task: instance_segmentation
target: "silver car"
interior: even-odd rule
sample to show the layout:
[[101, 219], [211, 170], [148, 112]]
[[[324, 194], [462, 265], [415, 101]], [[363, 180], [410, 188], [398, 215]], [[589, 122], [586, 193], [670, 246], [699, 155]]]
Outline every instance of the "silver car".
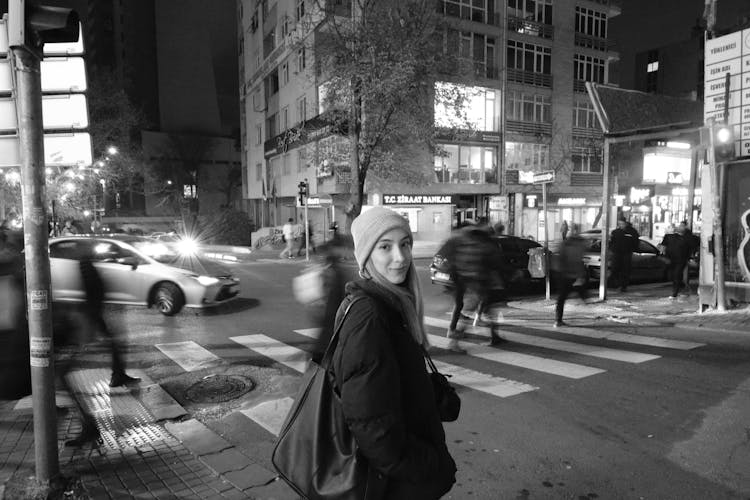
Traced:
[[72, 236], [51, 239], [49, 245], [53, 301], [83, 302], [86, 298], [80, 270], [79, 261], [86, 256], [93, 255], [94, 265], [102, 278], [105, 289], [105, 302], [109, 303], [154, 306], [163, 314], [169, 316], [176, 314], [184, 307], [203, 308], [214, 306], [232, 299], [239, 293], [239, 279], [233, 277], [222, 267], [217, 264], [195, 259], [183, 259], [171, 249], [151, 239], [134, 236]]

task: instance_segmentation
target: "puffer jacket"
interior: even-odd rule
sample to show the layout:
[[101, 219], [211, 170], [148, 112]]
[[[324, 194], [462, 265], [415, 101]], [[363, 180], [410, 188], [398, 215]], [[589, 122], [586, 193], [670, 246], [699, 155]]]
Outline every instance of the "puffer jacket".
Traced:
[[385, 484], [382, 499], [430, 500], [439, 498], [450, 490], [455, 480], [456, 466], [446, 446], [444, 430], [436, 407], [432, 385], [426, 369], [423, 352], [409, 332], [397, 304], [387, 297], [380, 286], [369, 280], [361, 280], [347, 284], [347, 298], [343, 301], [340, 312], [347, 306], [350, 298], [363, 294], [365, 298], [354, 303], [342, 324], [332, 362], [336, 385], [340, 392], [345, 419], [358, 444], [361, 453]]

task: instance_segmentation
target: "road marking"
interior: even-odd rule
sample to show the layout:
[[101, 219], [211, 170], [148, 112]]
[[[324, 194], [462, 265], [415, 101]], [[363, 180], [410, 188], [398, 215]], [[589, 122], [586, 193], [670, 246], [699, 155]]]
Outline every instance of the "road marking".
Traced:
[[193, 341], [185, 341], [183, 342], [157, 344], [154, 346], [180, 366], [186, 371], [191, 372], [214, 366], [223, 360]]
[[[466, 350], [468, 355], [486, 360], [519, 367], [573, 379], [579, 379], [605, 372], [606, 370], [587, 366], [519, 353], [507, 351], [485, 346], [481, 346], [468, 342], [459, 342], [460, 346]], [[449, 339], [435, 335], [430, 334], [430, 343], [444, 349], [448, 347]]]
[[452, 375], [449, 379], [450, 383], [463, 386], [478, 391], [486, 393], [503, 398], [537, 390], [540, 388], [512, 380], [493, 376], [451, 364], [435, 359], [434, 362], [440, 372], [447, 375]]
[[301, 329], [293, 330], [295, 333], [315, 339], [319, 337], [321, 329], [322, 328], [317, 328], [313, 328]]
[[701, 325], [703, 326], [695, 325], [679, 324], [675, 324], [674, 327], [676, 328], [692, 330], [697, 331], [714, 331], [723, 333], [734, 334], [747, 334], [749, 330], [742, 330], [732, 329], [726, 328], [720, 325], [710, 326], [712, 325]]
[[544, 337], [539, 337], [503, 330], [496, 330], [500, 336], [509, 341], [539, 347], [584, 355], [594, 357], [630, 363], [640, 363], [660, 358], [662, 356], [631, 351], [622, 350], [558, 340]]
[[[471, 324], [467, 324], [466, 321], [461, 320], [464, 324], [464, 333], [477, 335], [486, 337], [490, 337], [489, 331], [486, 327], [480, 326], [474, 326]], [[424, 320], [425, 325], [448, 329], [451, 321], [432, 317], [426, 316], [425, 315]]]
[[[598, 339], [604, 339], [612, 341], [680, 350], [690, 350], [707, 345], [703, 343], [692, 342], [639, 335], [580, 327], [569, 326], [555, 328], [554, 331], [558, 331], [565, 334]], [[552, 328], [548, 325], [536, 322], [527, 322], [525, 323], [510, 323], [516, 326], [527, 327], [535, 329], [541, 329], [547, 331], [552, 331]]]
[[234, 337], [230, 337], [231, 340], [275, 361], [285, 365], [300, 373], [304, 373], [308, 365], [310, 356], [307, 352], [288, 345], [262, 334], [256, 334]]
[[280, 399], [264, 402], [257, 405], [252, 408], [239, 411], [244, 415], [252, 420], [275, 436], [278, 436], [286, 417], [292, 406], [294, 399], [290, 397], [286, 397]]

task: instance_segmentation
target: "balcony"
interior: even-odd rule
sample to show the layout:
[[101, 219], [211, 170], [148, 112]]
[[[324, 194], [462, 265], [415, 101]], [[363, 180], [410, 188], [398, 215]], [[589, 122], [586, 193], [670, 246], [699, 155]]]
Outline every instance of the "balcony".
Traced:
[[599, 173], [572, 172], [570, 179], [570, 186], [596, 186], [598, 187], [603, 186], [603, 175]]
[[615, 46], [614, 42], [604, 38], [588, 35], [581, 33], [575, 33], [575, 45], [581, 47], [589, 48], [594, 50], [605, 51], [609, 51], [614, 50]]
[[[467, 6], [462, 7], [455, 3], [446, 2], [442, 0], [438, 0], [436, 9], [438, 13], [464, 20], [485, 24], [492, 24], [493, 19], [498, 27], [499, 15], [489, 16], [486, 10], [473, 9]], [[490, 19], [486, 19], [489, 17], [494, 17]]]
[[573, 127], [573, 135], [574, 139], [580, 138], [585, 139], [602, 139], [602, 131], [597, 128], [593, 128]]
[[507, 81], [512, 82], [549, 88], [552, 88], [553, 82], [552, 75], [516, 69], [507, 69]]
[[513, 120], [506, 120], [506, 132], [528, 135], [551, 135], [551, 124], [549, 123], [532, 122]]
[[578, 79], [574, 80], [574, 92], [578, 92], [585, 93], [586, 89], [585, 85], [586, 81]]
[[527, 20], [513, 16], [508, 16], [507, 28], [511, 31], [517, 33], [553, 40], [554, 30], [553, 26], [534, 21]]

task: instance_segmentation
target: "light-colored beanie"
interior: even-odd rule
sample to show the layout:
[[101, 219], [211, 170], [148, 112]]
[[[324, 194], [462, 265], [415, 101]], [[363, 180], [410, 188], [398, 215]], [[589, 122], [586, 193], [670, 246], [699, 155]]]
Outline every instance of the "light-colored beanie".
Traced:
[[363, 212], [352, 222], [351, 229], [354, 245], [354, 252], [360, 271], [364, 269], [366, 263], [377, 241], [386, 233], [394, 229], [399, 228], [404, 229], [409, 237], [413, 238], [408, 221], [402, 216], [394, 211], [383, 207], [375, 207]]

